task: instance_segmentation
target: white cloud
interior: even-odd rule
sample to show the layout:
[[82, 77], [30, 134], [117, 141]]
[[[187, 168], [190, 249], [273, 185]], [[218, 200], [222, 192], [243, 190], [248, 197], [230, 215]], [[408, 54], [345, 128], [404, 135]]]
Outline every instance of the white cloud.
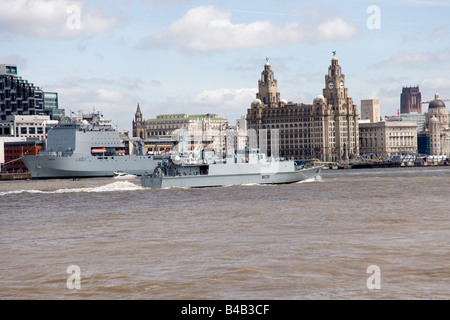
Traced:
[[445, 88], [446, 89], [450, 89], [450, 79], [448, 78], [437, 77], [435, 78], [427, 78], [422, 80], [421, 85], [422, 86], [425, 88], [431, 89], [432, 90]]
[[446, 62], [450, 60], [450, 53], [444, 52], [439, 53], [404, 53], [394, 56], [389, 59], [376, 64], [375, 66], [401, 66], [406, 65], [409, 67], [419, 67], [425, 64]]
[[[88, 34], [104, 34], [117, 26], [120, 20], [119, 17], [108, 17], [99, 9], [88, 8], [79, 1], [59, 0], [0, 0], [0, 33], [6, 36], [19, 35], [35, 37], [54, 38], [72, 38]], [[79, 28], [67, 27], [79, 22]]]
[[161, 82], [157, 80], [150, 80], [148, 83], [146, 80], [139, 78], [121, 77], [117, 79], [110, 79], [98, 77], [94, 77], [86, 78], [75, 76], [68, 76], [63, 79], [63, 86], [67, 87], [72, 86], [79, 86], [85, 84], [93, 84], [96, 86], [108, 86], [112, 87], [117, 86], [130, 90], [144, 90], [150, 87], [154, 87], [161, 86]]
[[27, 59], [26, 59], [19, 55], [15, 54], [10, 54], [12, 55], [8, 55], [0, 56], [0, 60], [2, 63], [13, 64], [20, 66], [20, 69], [26, 68], [27, 64]]
[[340, 39], [352, 37], [356, 32], [355, 25], [340, 18], [335, 18], [313, 23], [291, 23], [284, 25], [275, 25], [268, 21], [257, 21], [250, 23], [233, 24], [230, 11], [219, 9], [212, 6], [201, 6], [189, 10], [182, 18], [174, 22], [164, 31], [143, 40], [139, 47], [145, 49], [158, 48], [173, 45], [180, 45], [184, 51], [205, 53], [230, 49], [243, 49], [261, 46], [286, 44], [304, 42], [317, 42], [327, 40]]
[[410, 4], [420, 5], [429, 6], [430, 6], [449, 7], [450, 5], [448, 2], [440, 1], [419, 0], [418, 0], [405, 0], [401, 1], [409, 5]]
[[122, 91], [102, 88], [92, 89], [79, 86], [63, 86], [61, 87], [53, 87], [50, 91], [58, 92], [59, 106], [61, 109], [65, 109], [67, 116], [72, 111], [76, 113], [81, 110], [84, 113], [89, 113], [93, 111], [101, 111], [106, 119], [112, 120], [119, 130], [132, 130], [131, 125], [136, 109], [138, 103], [145, 103], [145, 99]]
[[205, 114], [207, 113], [216, 114], [227, 119], [230, 123], [234, 124], [235, 120], [247, 114], [247, 108], [250, 108], [251, 102], [255, 100], [257, 89], [253, 88], [242, 88], [236, 89], [222, 88], [211, 90], [204, 90], [193, 96], [173, 96], [162, 101], [145, 105], [141, 104], [141, 109], [146, 113], [143, 109], [150, 110], [151, 114], [143, 114], [146, 118], [150, 118], [160, 114], [180, 113], [195, 114]]
[[[193, 104], [197, 106], [206, 110], [207, 109], [217, 108], [225, 112], [236, 111], [245, 111], [249, 107], [251, 102], [255, 99], [257, 90], [253, 88], [232, 89], [226, 88], [220, 88], [222, 89], [208, 90], [204, 90], [193, 99]], [[207, 111], [211, 113], [211, 110]]]
[[194, 96], [172, 97], [168, 98], [164, 101], [157, 102], [143, 98], [137, 95], [131, 94], [125, 90], [119, 90], [107, 87], [110, 83], [102, 79], [92, 79], [92, 81], [97, 81], [97, 84], [103, 83], [103, 87], [95, 86], [92, 88], [76, 85], [79, 79], [76, 77], [64, 80], [63, 85], [51, 87], [50, 91], [58, 92], [60, 108], [64, 108], [69, 116], [70, 111], [77, 112], [80, 110], [84, 113], [92, 112], [95, 107], [95, 111], [102, 111], [105, 117], [111, 120], [117, 125], [120, 130], [131, 130], [131, 125], [136, 109], [137, 104], [139, 103], [145, 119], [153, 118], [160, 114], [178, 113], [199, 114], [214, 113], [226, 118], [234, 125], [236, 119], [246, 115], [248, 109], [251, 103], [256, 97], [257, 88], [240, 88], [236, 89], [222, 88], [211, 90], [203, 90]]

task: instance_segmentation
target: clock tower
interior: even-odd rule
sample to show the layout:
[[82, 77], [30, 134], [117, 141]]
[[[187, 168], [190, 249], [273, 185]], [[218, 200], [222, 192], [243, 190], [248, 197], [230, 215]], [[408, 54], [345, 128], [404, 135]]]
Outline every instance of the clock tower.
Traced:
[[267, 57], [263, 72], [261, 74], [261, 78], [258, 82], [259, 89], [257, 95], [256, 93], [256, 98], [261, 100], [264, 105], [270, 108], [278, 107], [280, 102], [280, 94], [277, 90], [277, 81], [274, 77], [274, 73], [271, 69], [271, 64], [269, 63]]
[[338, 59], [334, 55], [331, 62], [331, 64], [328, 69], [328, 73], [325, 77], [325, 87], [323, 91], [323, 96], [327, 99], [328, 103], [332, 105], [336, 109], [333, 109], [339, 111], [342, 106], [342, 103], [346, 102], [348, 98], [348, 91], [345, 85], [345, 76], [342, 72], [341, 67], [338, 63]]
[[345, 77], [339, 64], [334, 52], [327, 74], [325, 76], [325, 87], [323, 90], [324, 101], [326, 101], [325, 112], [325, 119], [328, 124], [326, 126], [325, 133], [334, 142], [328, 145], [328, 152], [332, 155], [332, 159], [339, 161], [345, 161], [354, 156], [359, 154], [359, 140], [358, 113], [356, 105], [353, 104], [352, 98], [348, 96], [348, 90], [345, 85]]

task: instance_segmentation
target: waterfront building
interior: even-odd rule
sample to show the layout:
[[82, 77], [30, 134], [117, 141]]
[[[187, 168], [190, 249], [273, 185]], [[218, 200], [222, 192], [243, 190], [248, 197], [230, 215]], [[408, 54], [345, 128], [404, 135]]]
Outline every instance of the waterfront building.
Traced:
[[229, 126], [228, 120], [216, 114], [206, 114], [190, 115], [182, 113], [178, 114], [164, 114], [156, 116], [156, 118], [144, 120], [139, 104], [138, 104], [134, 119], [132, 124], [134, 137], [138, 137], [142, 139], [159, 136], [171, 136], [174, 131], [178, 129], [184, 129], [188, 131], [191, 131], [197, 128], [200, 122], [204, 130], [213, 129], [222, 130]]
[[410, 113], [406, 113], [400, 114], [396, 116], [387, 116], [386, 115], [385, 120], [390, 122], [395, 121], [403, 121], [414, 122], [417, 124], [417, 128], [418, 132], [420, 132], [424, 130], [425, 117], [425, 113], [420, 113], [412, 112]]
[[1, 120], [6, 120], [6, 116], [11, 115], [38, 115], [43, 113], [43, 91], [38, 87], [33, 84], [28, 82], [17, 75], [17, 66], [11, 65], [0, 64], [0, 112]]
[[58, 109], [57, 94], [52, 92], [45, 92], [38, 87], [19, 76], [18, 75], [17, 66], [10, 64], [0, 64], [0, 120], [6, 120], [6, 117], [12, 115], [50, 115], [52, 119], [61, 120], [64, 116], [64, 109]]
[[418, 154], [425, 155], [430, 155], [430, 141], [429, 137], [424, 131], [418, 133]]
[[58, 93], [54, 92], [44, 92], [43, 95], [43, 101], [44, 113], [50, 116], [51, 119], [61, 121], [65, 119], [65, 110], [59, 108], [58, 97]]
[[429, 103], [428, 111], [425, 115], [425, 119], [423, 135], [428, 136], [429, 142], [429, 147], [430, 155], [437, 156], [450, 156], [450, 118], [449, 113], [446, 109], [445, 103], [439, 98], [439, 94], [437, 92], [434, 100]]
[[400, 113], [405, 114], [413, 112], [420, 113], [422, 113], [422, 104], [421, 93], [418, 86], [413, 86], [415, 87], [404, 87], [402, 88], [402, 92], [400, 97], [401, 103], [400, 109]]
[[46, 135], [51, 128], [58, 124], [58, 120], [51, 120], [49, 115], [8, 115], [5, 120], [0, 120], [0, 137], [14, 137], [18, 138], [22, 137], [26, 138], [30, 140], [40, 140], [46, 138]]
[[40, 150], [44, 149], [44, 142], [36, 140], [27, 140], [26, 138], [6, 137], [0, 137], [0, 148], [3, 150], [0, 150], [0, 162], [2, 166], [2, 172], [26, 172], [27, 168], [21, 159], [24, 155], [37, 155]]
[[[348, 96], [348, 90], [345, 85], [345, 77], [337, 59], [334, 55], [325, 78], [325, 86], [323, 90], [323, 95], [319, 95], [314, 99], [312, 104], [294, 103], [280, 98], [275, 77], [270, 63], [266, 62], [258, 84], [258, 92], [247, 113], [247, 130], [255, 130], [258, 137], [262, 132], [262, 138], [267, 130], [267, 150], [269, 155], [279, 151], [279, 156], [287, 158], [306, 159], [316, 158], [325, 161], [343, 161], [351, 159], [359, 154], [358, 110], [351, 97]], [[271, 141], [276, 141], [280, 149], [272, 148]], [[279, 140], [271, 136], [271, 130], [276, 135], [278, 130]]]
[[398, 122], [383, 121], [376, 122], [359, 122], [359, 136], [360, 155], [370, 155], [375, 158], [387, 160], [392, 156], [413, 153], [417, 153], [417, 124], [414, 122], [408, 122], [404, 121]]
[[379, 99], [367, 99], [365, 100], [361, 100], [361, 120], [368, 120], [373, 123], [381, 121], [380, 120], [380, 104]]
[[247, 145], [248, 147], [249, 138], [248, 140], [247, 122], [245, 116], [241, 116], [241, 118], [236, 120], [236, 126], [232, 128], [236, 133], [236, 137], [235, 140], [237, 140], [236, 143], [235, 149], [239, 150], [243, 150]]
[[132, 125], [134, 139], [144, 140], [145, 144], [145, 152], [148, 154], [155, 154], [173, 151], [174, 146], [178, 146], [180, 152], [185, 152], [194, 150], [200, 140], [203, 142], [203, 148], [207, 148], [215, 150], [222, 155], [230, 149], [236, 150], [245, 148], [247, 136], [245, 127], [242, 127], [242, 118], [236, 127], [231, 126], [227, 119], [223, 118], [216, 114], [204, 114], [190, 115], [182, 113], [178, 114], [164, 114], [156, 116], [156, 118], [144, 120], [142, 112], [138, 103], [138, 105]]

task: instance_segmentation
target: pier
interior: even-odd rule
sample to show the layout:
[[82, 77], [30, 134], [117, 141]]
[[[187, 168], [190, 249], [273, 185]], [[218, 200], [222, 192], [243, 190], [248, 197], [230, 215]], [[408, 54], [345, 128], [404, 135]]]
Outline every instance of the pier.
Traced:
[[26, 180], [31, 179], [31, 175], [28, 173], [0, 173], [0, 181], [20, 180]]

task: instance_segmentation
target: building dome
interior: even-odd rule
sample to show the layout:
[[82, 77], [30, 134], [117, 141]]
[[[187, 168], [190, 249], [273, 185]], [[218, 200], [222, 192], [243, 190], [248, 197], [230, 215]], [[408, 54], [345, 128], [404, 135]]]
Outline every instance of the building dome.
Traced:
[[313, 101], [315, 102], [316, 101], [324, 101], [325, 100], [324, 96], [319, 94], [316, 98], [315, 97]]
[[256, 99], [251, 103], [254, 105], [258, 105], [262, 104], [262, 101], [260, 99]]
[[429, 104], [429, 109], [434, 109], [443, 108], [445, 109], [446, 107], [444, 102], [440, 99], [439, 100], [439, 95], [437, 92], [435, 95], [435, 100], [431, 101]]

